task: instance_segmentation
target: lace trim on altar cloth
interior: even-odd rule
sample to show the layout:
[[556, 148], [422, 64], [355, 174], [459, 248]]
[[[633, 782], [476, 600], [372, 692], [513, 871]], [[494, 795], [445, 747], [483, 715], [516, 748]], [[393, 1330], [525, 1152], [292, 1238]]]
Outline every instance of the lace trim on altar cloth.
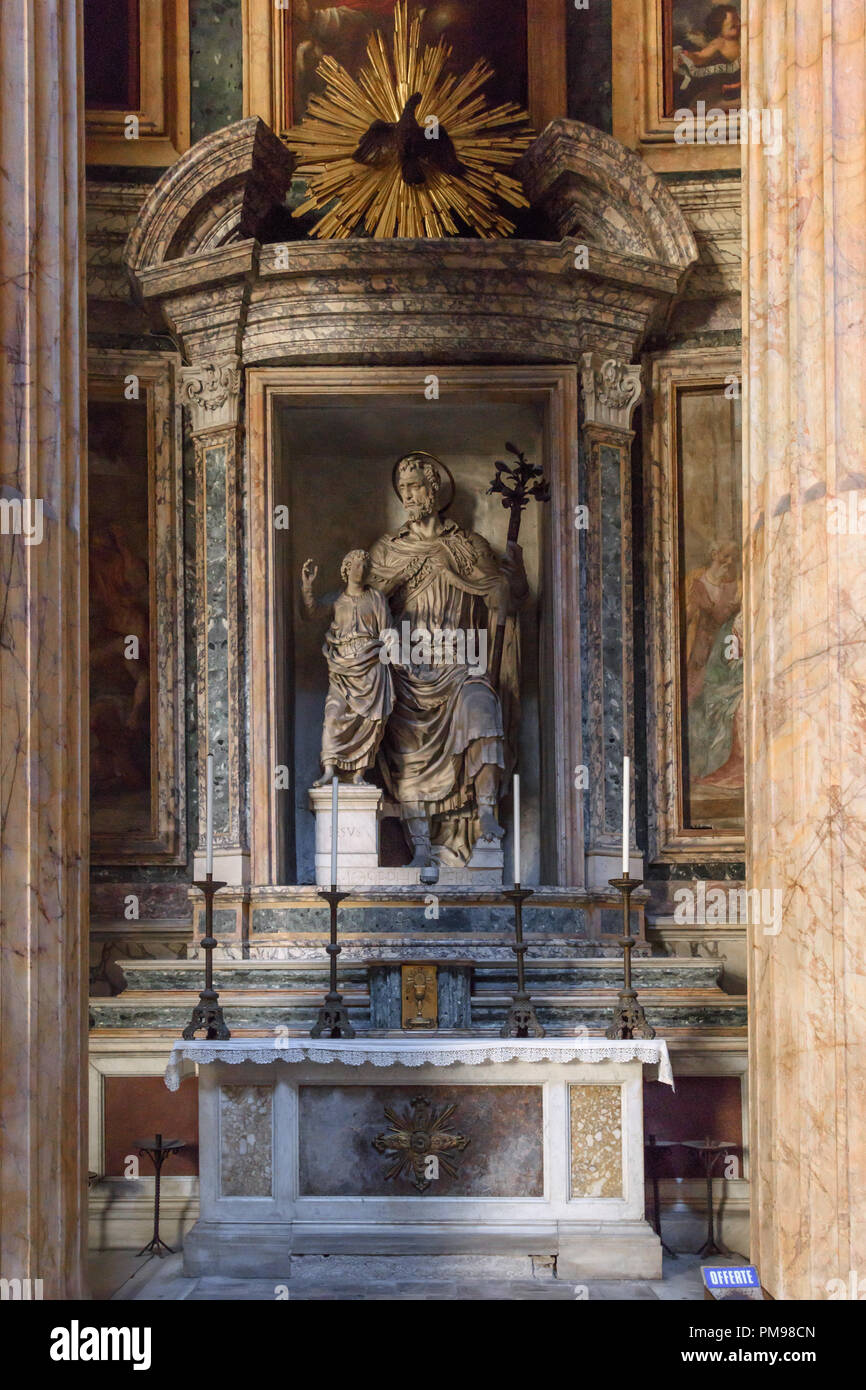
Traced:
[[624, 1062], [633, 1060], [659, 1066], [658, 1080], [673, 1087], [674, 1083], [667, 1045], [663, 1040], [640, 1041], [593, 1039], [553, 1039], [547, 1042], [535, 1041], [447, 1042], [409, 1045], [384, 1039], [352, 1042], [279, 1038], [275, 1041], [233, 1039], [227, 1042], [176, 1042], [165, 1073], [165, 1084], [170, 1091], [178, 1090], [183, 1059], [203, 1065], [214, 1062], [269, 1064], [275, 1062], [298, 1063], [307, 1061], [325, 1064], [335, 1062], [350, 1066], [446, 1066], [460, 1063], [470, 1066], [509, 1061], [598, 1063], [607, 1060]]

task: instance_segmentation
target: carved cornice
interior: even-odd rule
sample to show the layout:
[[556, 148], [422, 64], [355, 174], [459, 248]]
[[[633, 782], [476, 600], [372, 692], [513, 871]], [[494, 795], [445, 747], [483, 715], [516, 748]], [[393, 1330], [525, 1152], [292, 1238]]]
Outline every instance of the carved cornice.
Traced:
[[234, 427], [238, 423], [242, 374], [237, 365], [229, 362], [206, 362], [180, 369], [180, 397], [182, 402], [190, 411], [193, 434], [197, 435], [203, 432]]
[[627, 363], [595, 353], [587, 352], [581, 357], [581, 382], [583, 401], [583, 424], [630, 431], [633, 411], [641, 395], [641, 365]]
[[588, 349], [628, 363], [668, 316], [696, 253], [694, 239], [680, 209], [643, 162], [611, 137], [576, 122], [554, 121], [526, 155], [520, 172], [547, 211], [550, 198], [564, 200], [563, 240], [376, 239], [372, 238], [270, 240], [262, 217], [284, 190], [290, 167], [288, 153], [262, 123], [248, 118], [198, 142], [148, 196], [126, 246], [125, 261], [142, 300], [150, 306], [154, 325], [169, 331], [187, 362], [211, 362], [232, 356], [240, 365], [561, 362], [577, 363]]
[[209, 361], [235, 354], [245, 366], [267, 365], [543, 362], [578, 362], [583, 351], [594, 348], [624, 361], [635, 357], [651, 325], [663, 316], [675, 290], [675, 277], [645, 264], [634, 267], [598, 251], [591, 275], [576, 269], [571, 242], [351, 238], [338, 241], [303, 241], [261, 246], [250, 240], [188, 257], [141, 274], [142, 294], [157, 309], [187, 361]]

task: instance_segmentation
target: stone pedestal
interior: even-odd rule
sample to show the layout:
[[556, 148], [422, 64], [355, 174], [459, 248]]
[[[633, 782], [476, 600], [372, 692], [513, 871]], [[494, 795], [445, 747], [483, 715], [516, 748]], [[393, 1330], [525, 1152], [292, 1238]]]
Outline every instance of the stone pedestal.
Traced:
[[478, 1038], [332, 1041], [286, 1038], [176, 1045], [166, 1079], [171, 1087], [194, 1062], [199, 1062], [201, 1217], [184, 1242], [184, 1268], [187, 1275], [286, 1276], [291, 1254], [556, 1255], [563, 1278], [661, 1278], [661, 1243], [644, 1218], [642, 1079], [645, 1063], [670, 1082], [670, 1066], [664, 1042], [635, 1044], [583, 1038], [492, 1042]]
[[[338, 791], [338, 853], [337, 886], [345, 888], [377, 881], [369, 874], [379, 868], [379, 824], [382, 810], [383, 794], [379, 788], [355, 786], [349, 783], [340, 783]], [[331, 784], [310, 789], [308, 799], [310, 809], [316, 817], [315, 868], [317, 885], [331, 886], [332, 803]]]
[[[407, 866], [381, 866], [379, 860], [379, 826], [386, 805], [383, 792], [376, 787], [358, 787], [348, 783], [339, 783], [337, 886], [343, 888], [394, 887], [413, 887], [422, 883], [421, 870]], [[477, 844], [470, 863], [464, 868], [438, 867], [438, 876], [431, 889], [441, 886], [487, 888], [501, 887], [503, 877], [503, 854], [501, 841], [485, 841]], [[316, 845], [315, 868], [317, 885], [329, 887], [331, 879], [331, 785], [310, 788], [308, 799], [309, 808], [316, 817]]]

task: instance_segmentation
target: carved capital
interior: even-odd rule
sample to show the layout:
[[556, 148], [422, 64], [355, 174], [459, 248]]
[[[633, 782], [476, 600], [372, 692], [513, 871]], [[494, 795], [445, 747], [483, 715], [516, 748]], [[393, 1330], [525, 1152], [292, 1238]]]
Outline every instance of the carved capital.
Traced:
[[241, 379], [241, 372], [238, 366], [231, 362], [208, 362], [182, 368], [180, 375], [180, 396], [182, 403], [190, 409], [193, 433], [198, 434], [213, 429], [230, 427], [237, 424], [239, 412]]
[[621, 362], [613, 358], [605, 358], [601, 353], [587, 352], [581, 357], [581, 383], [583, 395], [583, 423], [630, 431], [633, 410], [641, 396], [641, 365]]

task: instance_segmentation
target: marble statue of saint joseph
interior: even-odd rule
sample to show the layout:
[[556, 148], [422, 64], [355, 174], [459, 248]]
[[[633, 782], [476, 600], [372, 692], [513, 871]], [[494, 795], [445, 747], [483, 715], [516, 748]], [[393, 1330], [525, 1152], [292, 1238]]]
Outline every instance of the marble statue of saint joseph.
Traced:
[[[430, 663], [394, 664], [394, 704], [380, 748], [380, 765], [389, 793], [397, 803], [414, 850], [413, 866], [425, 866], [432, 858], [449, 865], [466, 864], [478, 839], [499, 840], [504, 833], [497, 820], [500, 781], [505, 767], [505, 735], [500, 697], [487, 676], [446, 649], [437, 662], [435, 639]], [[369, 582], [386, 595], [397, 629], [408, 623], [413, 634], [449, 630], [472, 636], [476, 653], [483, 633], [490, 661], [498, 612], [512, 613], [527, 595], [526, 578], [519, 547], [513, 547], [503, 563], [498, 561], [487, 541], [480, 534], [467, 532], [439, 514], [437, 503], [442, 484], [437, 461], [427, 454], [409, 454], [397, 466], [396, 485], [408, 519], [397, 532], [384, 536], [370, 548]], [[516, 640], [512, 618], [503, 665], [504, 683], [514, 683]]]

